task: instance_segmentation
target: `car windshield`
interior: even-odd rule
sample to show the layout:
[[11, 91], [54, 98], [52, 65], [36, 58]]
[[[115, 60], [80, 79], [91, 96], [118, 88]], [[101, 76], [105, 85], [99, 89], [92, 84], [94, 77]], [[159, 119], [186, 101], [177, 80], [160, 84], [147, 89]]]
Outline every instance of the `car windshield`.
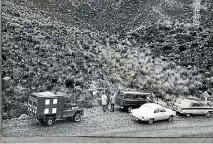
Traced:
[[178, 103], [181, 104], [182, 107], [190, 107], [191, 103], [192, 102], [186, 99], [183, 100]]
[[139, 109], [143, 111], [152, 111], [152, 108], [149, 107], [145, 105], [142, 105]]

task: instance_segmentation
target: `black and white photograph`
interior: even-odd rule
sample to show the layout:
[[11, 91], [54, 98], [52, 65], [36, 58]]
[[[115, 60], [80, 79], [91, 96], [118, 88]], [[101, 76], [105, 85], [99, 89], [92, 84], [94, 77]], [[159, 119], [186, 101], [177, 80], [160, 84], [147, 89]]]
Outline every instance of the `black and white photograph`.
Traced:
[[1, 97], [1, 112], [2, 136], [7, 137], [51, 137], [91, 137], [160, 138], [182, 138], [192, 137], [213, 138], [213, 0], [1, 0], [1, 83], [2, 90]]

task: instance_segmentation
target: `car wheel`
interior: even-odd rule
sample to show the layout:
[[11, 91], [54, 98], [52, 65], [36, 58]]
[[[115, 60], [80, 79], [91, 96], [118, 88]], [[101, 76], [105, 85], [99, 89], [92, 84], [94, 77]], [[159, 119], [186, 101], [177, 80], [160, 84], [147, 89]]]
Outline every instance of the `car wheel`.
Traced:
[[53, 125], [55, 121], [53, 117], [49, 117], [45, 120], [47, 121], [45, 121], [47, 126], [52, 126]]
[[175, 118], [171, 115], [172, 116], [169, 116], [168, 120], [171, 121], [175, 120], [173, 119]]
[[185, 115], [188, 117], [190, 117], [190, 114], [188, 113]]
[[73, 118], [75, 122], [80, 122], [81, 121], [81, 117], [82, 117], [80, 113], [76, 113]]
[[151, 124], [154, 122], [154, 119], [149, 119], [148, 123]]
[[128, 107], [128, 112], [131, 112], [132, 108], [133, 107]]
[[211, 114], [212, 113], [208, 112], [205, 114], [207, 117], [211, 116]]

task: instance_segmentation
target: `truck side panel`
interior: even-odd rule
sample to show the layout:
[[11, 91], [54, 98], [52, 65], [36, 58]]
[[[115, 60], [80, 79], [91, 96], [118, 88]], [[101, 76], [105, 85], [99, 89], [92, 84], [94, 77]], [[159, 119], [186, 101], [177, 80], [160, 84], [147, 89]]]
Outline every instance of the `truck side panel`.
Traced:
[[58, 119], [60, 117], [62, 117], [62, 113], [64, 108], [64, 103], [65, 99], [63, 98], [59, 98], [58, 101], [58, 102], [57, 108], [58, 106], [57, 115]]
[[45, 101], [45, 99], [38, 99], [38, 103], [37, 112], [37, 116], [38, 116], [41, 117], [39, 116], [43, 117], [44, 115]]

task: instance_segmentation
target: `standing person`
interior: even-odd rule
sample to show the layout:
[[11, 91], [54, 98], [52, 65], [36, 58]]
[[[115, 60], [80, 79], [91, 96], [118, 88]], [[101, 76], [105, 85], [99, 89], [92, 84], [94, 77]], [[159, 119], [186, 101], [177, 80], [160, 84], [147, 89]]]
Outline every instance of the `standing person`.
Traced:
[[115, 96], [112, 92], [112, 94], [110, 98], [111, 107], [111, 111], [114, 112], [115, 100]]
[[102, 107], [104, 112], [106, 112], [107, 104], [107, 97], [104, 91], [101, 98], [102, 100]]

